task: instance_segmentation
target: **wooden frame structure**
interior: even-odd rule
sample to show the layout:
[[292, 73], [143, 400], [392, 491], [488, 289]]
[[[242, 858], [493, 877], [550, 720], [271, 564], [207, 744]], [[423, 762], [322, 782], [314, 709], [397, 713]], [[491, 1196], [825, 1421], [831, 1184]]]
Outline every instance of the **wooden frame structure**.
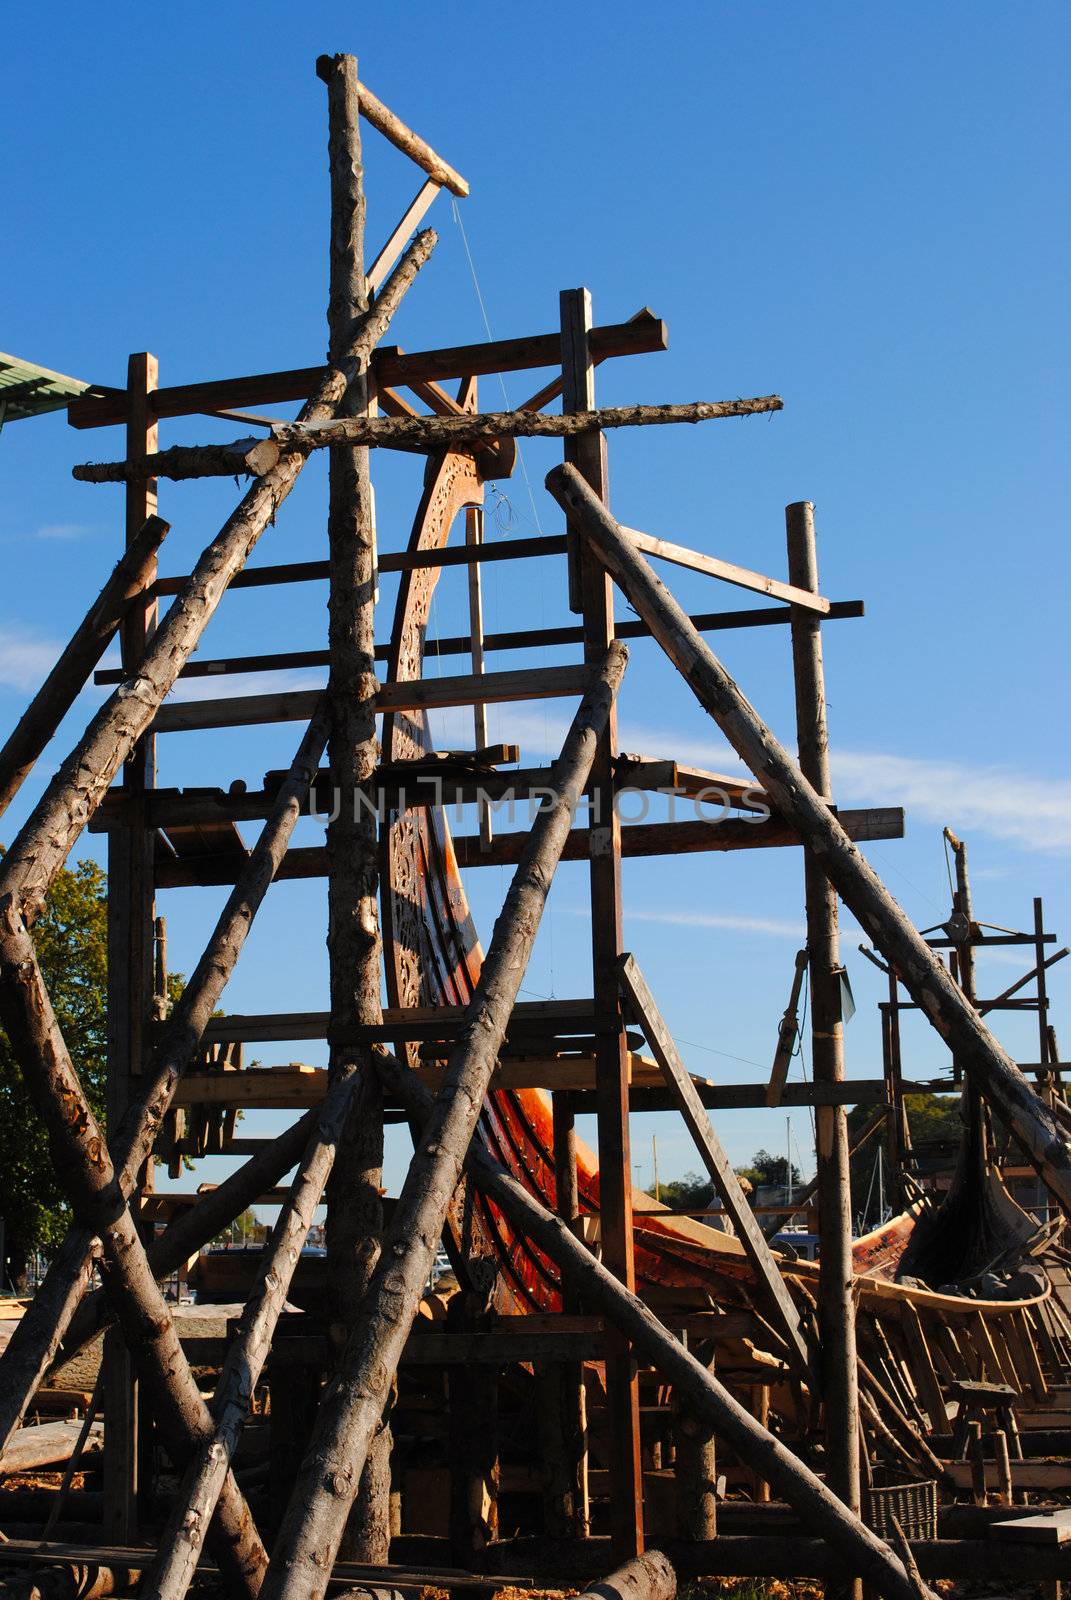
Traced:
[[[332, 210], [329, 365], [163, 388], [152, 355], [131, 356], [126, 391], [87, 393], [68, 407], [75, 428], [124, 427], [125, 456], [75, 476], [124, 483], [127, 556], [0, 759], [0, 792], [6, 805], [117, 628], [123, 665], [97, 678], [116, 687], [0, 864], [0, 1013], [53, 1142], [77, 1221], [0, 1364], [0, 1440], [6, 1447], [49, 1371], [107, 1328], [100, 1395], [105, 1444], [97, 1560], [163, 1600], [185, 1594], [206, 1548], [233, 1592], [305, 1600], [336, 1578], [402, 1572], [385, 1565], [390, 1537], [390, 1398], [398, 1369], [440, 1368], [452, 1399], [450, 1537], [472, 1588], [481, 1551], [494, 1568], [498, 1453], [463, 1417], [476, 1406], [493, 1436], [497, 1367], [532, 1368], [544, 1434], [546, 1533], [571, 1542], [576, 1572], [587, 1572], [593, 1479], [603, 1469], [602, 1528], [616, 1557], [639, 1563], [663, 1449], [641, 1426], [646, 1391], [672, 1421], [681, 1565], [771, 1562], [721, 1527], [715, 1451], [726, 1444], [753, 1485], [759, 1521], [772, 1488], [823, 1541], [822, 1572], [915, 1600], [926, 1590], [907, 1545], [891, 1548], [860, 1516], [870, 1455], [956, 1478], [925, 1437], [946, 1430], [948, 1384], [1024, 1373], [1037, 1391], [1071, 1364], [1071, 1330], [1035, 1304], [967, 1308], [874, 1282], [857, 1352], [845, 1106], [902, 1089], [892, 1054], [880, 1083], [844, 1081], [836, 897], [843, 896], [1063, 1205], [1071, 1201], [1071, 1158], [1063, 1109], [1033, 1093], [851, 843], [900, 835], [897, 810], [837, 812], [831, 803], [820, 624], [863, 611], [819, 594], [812, 507], [789, 506], [787, 582], [621, 525], [610, 515], [605, 428], [717, 420], [779, 409], [778, 397], [599, 411], [594, 370], [604, 360], [665, 348], [665, 328], [651, 313], [599, 327], [585, 289], [560, 294], [559, 329], [532, 337], [410, 353], [381, 345], [393, 314], [435, 246], [431, 232], [410, 236], [440, 187], [465, 195], [466, 182], [359, 82], [352, 57], [317, 64], [328, 90]], [[622, 863], [628, 856], [804, 845], [815, 1082], [776, 1093], [817, 1110], [822, 1261], [816, 1272], [776, 1257], [744, 1200], [708, 1111], [768, 1102], [768, 1085], [724, 1087], [691, 1078], [623, 937]], [[86, 824], [107, 831], [109, 858], [109, 1093], [107, 1138], [92, 1118], [36, 964], [31, 933], [51, 881]], [[324, 1013], [213, 1016], [259, 904], [276, 879], [324, 877], [329, 905], [330, 1006]], [[297, 1163], [208, 1408], [159, 1282], [253, 1200], [266, 1198]], [[658, 641], [754, 773], [754, 785], [619, 751], [616, 700], [633, 638]], [[735, 1228], [719, 1266], [736, 1299], [696, 1298], [710, 1243], [639, 1207], [631, 1187], [630, 1110], [682, 1110]], [[155, 741], [188, 730], [289, 721], [306, 725], [289, 772], [268, 774], [262, 791], [171, 792], [156, 785]], [[328, 647], [194, 662], [193, 651], [227, 589], [326, 580], [330, 583]], [[518, 1002], [519, 988], [557, 862], [588, 861], [593, 994], [555, 1003]], [[704, 642], [719, 629], [783, 624], [791, 630], [800, 761], [776, 743]], [[566, 460], [547, 480], [567, 519], [567, 535], [497, 543], [481, 537], [482, 481], [510, 469], [518, 436], [561, 436]], [[158, 478], [245, 473], [253, 484], [189, 575], [159, 578]], [[485, 562], [562, 558], [576, 624], [484, 634], [479, 577]], [[328, 559], [242, 570], [314, 449], [330, 449]], [[414, 158], [427, 180], [366, 272], [360, 116]], [[216, 882], [232, 892], [180, 1003], [169, 1013], [158, 891]], [[269, 1552], [236, 1469], [239, 1437], [265, 1372], [277, 1421], [311, 1439], [299, 1468], [289, 1434], [276, 1436], [279, 1537]], [[580, 701], [558, 761], [513, 773], [516, 749], [487, 747], [486, 705], [554, 696]], [[372, 449], [388, 446], [427, 456], [424, 497], [409, 550], [377, 552], [369, 475]], [[241, 1169], [153, 1237], [152, 1153], [171, 1159], [228, 1151], [248, 1158]], [[471, 658], [469, 673], [424, 680], [420, 668], [427, 604], [438, 573], [454, 564], [467, 568], [470, 632], [437, 648]], [[327, 690], [164, 704], [177, 680], [315, 665], [329, 667]], [[731, 819], [622, 826], [615, 799], [624, 787], [724, 792]], [[282, 1309], [324, 1188], [329, 1214], [325, 1318], [304, 1333]], [[765, 597], [761, 608], [685, 616], [656, 578], [648, 556]], [[471, 935], [458, 868], [513, 865], [513, 881], [486, 955]], [[201, 413], [268, 427], [264, 439], [160, 451], [160, 420]], [[244, 1043], [326, 1037], [327, 1072], [244, 1069]], [[437, 1332], [413, 1321], [442, 1235], [460, 1280], [457, 1310]], [[553, 376], [515, 413], [479, 413], [478, 377], [545, 366]], [[385, 1211], [380, 1201], [383, 1125], [406, 1118], [416, 1150], [401, 1196]], [[474, 749], [435, 754], [426, 729], [429, 708], [473, 707]], [[253, 1105], [304, 1108], [300, 1123], [271, 1143], [237, 1137], [235, 1111]], [[181, 1478], [154, 1556], [143, 1537], [154, 1519], [155, 1440]], [[579, 645], [572, 665], [487, 671], [492, 651]], [[545, 799], [528, 834], [498, 832], [491, 804], [506, 791]], [[655, 1557], [615, 1575], [621, 1594], [669, 1600], [671, 1577]], [[377, 574], [403, 575], [392, 635], [375, 640]], [[421, 918], [433, 899], [454, 966], [435, 969]], [[302, 809], [329, 816], [324, 847], [289, 846]], [[441, 814], [445, 801], [477, 806], [477, 831], [451, 840]], [[597, 1115], [598, 1173], [577, 1150], [575, 1115]], [[540, 1088], [554, 1096], [545, 1139], [520, 1097]], [[592, 1466], [590, 1401], [598, 1373], [604, 1469]], [[248, 415], [246, 408], [302, 400], [295, 423]], [[825, 1473], [804, 1459], [821, 1408]], [[810, 1542], [795, 1537], [784, 1559], [816, 1563]], [[264, 824], [251, 851], [236, 823]], [[637, 617], [615, 618], [615, 586]], [[462, 511], [465, 544], [445, 547]]]

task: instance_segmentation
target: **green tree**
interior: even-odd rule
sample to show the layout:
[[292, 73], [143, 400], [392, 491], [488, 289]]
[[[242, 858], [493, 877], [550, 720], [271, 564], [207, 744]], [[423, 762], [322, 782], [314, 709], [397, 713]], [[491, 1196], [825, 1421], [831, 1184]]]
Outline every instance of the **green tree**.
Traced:
[[[786, 1156], [775, 1156], [763, 1148], [755, 1153], [748, 1166], [738, 1169], [738, 1174], [747, 1178], [754, 1187], [766, 1186], [787, 1187], [789, 1175], [789, 1164]], [[801, 1184], [801, 1175], [798, 1167], [792, 1162], [791, 1169], [791, 1181], [794, 1188]]]
[[[963, 1131], [959, 1096], [922, 1093], [905, 1095], [905, 1106], [913, 1145], [922, 1153], [926, 1146], [947, 1145], [954, 1151], [958, 1146]], [[887, 1163], [888, 1157], [886, 1128], [884, 1122], [878, 1132], [871, 1136], [851, 1160], [852, 1215], [858, 1216], [865, 1205], [879, 1146]], [[872, 1105], [860, 1105], [852, 1108], [847, 1117], [848, 1136], [850, 1143], [872, 1118], [874, 1109]]]
[[[708, 1177], [689, 1171], [683, 1177], [659, 1183], [658, 1199], [672, 1210], [699, 1210], [709, 1206], [714, 1194], [713, 1184]], [[653, 1186], [646, 1191], [654, 1198], [655, 1192]]]
[[[34, 927], [34, 943], [57, 1018], [93, 1110], [103, 1123], [106, 1063], [106, 875], [96, 863], [84, 861], [57, 874], [43, 912]], [[70, 1219], [69, 1208], [54, 1175], [45, 1128], [32, 1105], [6, 1035], [0, 1029], [0, 1212], [5, 1228], [4, 1273], [13, 1287], [23, 1288], [30, 1259], [36, 1250], [48, 1250], [62, 1239]]]

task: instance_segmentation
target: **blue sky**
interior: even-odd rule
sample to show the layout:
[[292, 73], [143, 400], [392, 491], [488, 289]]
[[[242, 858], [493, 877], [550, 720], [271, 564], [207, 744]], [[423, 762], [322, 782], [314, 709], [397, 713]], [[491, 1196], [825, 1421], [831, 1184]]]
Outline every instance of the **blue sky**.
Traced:
[[[669, 322], [670, 351], [603, 366], [597, 384], [603, 404], [781, 393], [787, 409], [775, 417], [611, 437], [612, 504], [624, 522], [782, 576], [786, 501], [816, 500], [824, 592], [867, 601], [866, 620], [829, 625], [826, 652], [837, 797], [844, 805], [905, 804], [908, 836], [869, 855], [914, 920], [928, 926], [948, 910], [941, 824], [968, 838], [981, 917], [1024, 928], [1038, 892], [1060, 937], [1071, 932], [1071, 772], [1063, 730], [1067, 695], [1066, 224], [1066, 8], [1048, 4], [666, 6], [596, 2], [584, 8], [409, 4], [361, 18], [359, 7], [260, 5], [78, 8], [9, 18], [6, 123], [19, 131], [3, 168], [7, 248], [0, 347], [95, 382], [122, 384], [127, 350], [153, 349], [166, 383], [317, 362], [325, 344], [327, 194], [324, 91], [313, 70], [320, 51], [353, 50], [369, 85], [469, 178], [473, 195], [459, 208], [495, 336], [553, 329], [559, 288], [588, 285], [598, 321], [620, 321], [646, 303]], [[693, 1069], [730, 1082], [766, 1076], [801, 928], [801, 858], [785, 851], [633, 864], [626, 870], [627, 934]], [[118, 433], [77, 434], [55, 417], [8, 427], [0, 438], [0, 728], [12, 723], [119, 550], [121, 494], [71, 481], [73, 462], [118, 453]], [[312, 884], [273, 890], [225, 1002], [229, 1010], [321, 1008], [325, 989], [322, 892]], [[723, 743], [653, 645], [637, 645], [622, 699], [623, 746], [720, 765]], [[441, 243], [394, 325], [406, 348], [483, 338], [482, 317], [458, 224], [444, 195], [430, 214]], [[309, 587], [230, 597], [204, 640], [208, 654], [321, 644], [325, 593]], [[284, 763], [299, 734], [290, 726], [162, 740], [161, 782], [228, 782]], [[580, 993], [588, 979], [583, 872], [563, 868], [525, 989], [534, 996]], [[787, 631], [714, 637], [730, 669], [779, 734], [793, 732]], [[489, 568], [489, 628], [565, 621], [562, 575], [554, 565]], [[163, 568], [183, 571], [231, 507], [232, 484], [164, 485], [161, 508], [173, 523]], [[561, 517], [540, 487], [554, 448], [529, 445], [527, 471], [491, 491], [496, 537], [559, 529]], [[313, 464], [254, 560], [296, 560], [323, 551], [324, 473]], [[369, 249], [374, 251], [420, 183], [415, 168], [368, 129]], [[849, 1072], [870, 1077], [879, 1070], [878, 985], [849, 930], [844, 944], [860, 1011], [848, 1030]], [[401, 547], [419, 488], [417, 466], [405, 458], [376, 460], [381, 546]], [[192, 966], [222, 895], [178, 890], [162, 897], [176, 967]], [[493, 712], [492, 737], [520, 737], [531, 757], [554, 754], [565, 711], [562, 703]], [[674, 1120], [639, 1118], [633, 1130], [639, 1177], [650, 1181], [650, 1132], [658, 1130], [662, 1175], [699, 1164]], [[785, 1139], [780, 1114], [734, 1114], [719, 1121], [734, 1159]], [[748, 603], [746, 595], [670, 570], [682, 602], [706, 609]], [[507, 879], [495, 869], [471, 875], [473, 906], [486, 937]], [[442, 634], [465, 631], [463, 585], [443, 580], [433, 625]], [[943, 1067], [943, 1050], [916, 1024], [907, 1031], [911, 1070], [924, 1077]], [[224, 426], [191, 419], [162, 428], [163, 443], [228, 436]], [[1011, 961], [989, 956], [980, 980], [995, 993], [1017, 976]], [[1028, 1022], [1001, 1029], [1021, 1057], [1037, 1057]], [[1052, 974], [1056, 1025], [1067, 1035], [1068, 978]], [[94, 701], [86, 694], [48, 757], [58, 759]], [[0, 827], [8, 839], [38, 789], [29, 789]], [[793, 1119], [805, 1169], [811, 1165], [807, 1116]], [[507, 398], [519, 401], [538, 379], [506, 379]], [[498, 383], [483, 380], [483, 405], [502, 405]]]

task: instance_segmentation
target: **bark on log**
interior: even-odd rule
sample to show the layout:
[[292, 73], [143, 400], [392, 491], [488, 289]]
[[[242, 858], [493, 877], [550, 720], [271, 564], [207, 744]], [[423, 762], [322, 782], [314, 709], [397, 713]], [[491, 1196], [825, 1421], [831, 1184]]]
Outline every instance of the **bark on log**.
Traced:
[[[328, 558], [329, 674], [326, 698], [330, 723], [328, 750], [334, 801], [327, 829], [329, 990], [333, 1028], [381, 1023], [381, 945], [378, 921], [378, 832], [375, 814], [359, 800], [377, 764], [374, 605], [377, 580], [374, 501], [367, 448], [343, 443], [331, 450], [329, 464]], [[355, 1072], [358, 1078], [328, 1191], [326, 1234], [330, 1332], [339, 1356], [360, 1308], [382, 1245], [383, 1106], [381, 1089], [367, 1049], [332, 1041], [329, 1058], [330, 1079]], [[364, 254], [365, 205], [356, 58], [342, 55], [319, 58], [316, 69], [328, 90], [331, 215], [328, 323], [331, 358], [338, 356], [353, 320], [367, 306]], [[345, 1558], [385, 1563], [389, 1555], [390, 1433], [385, 1422], [376, 1435], [340, 1552]], [[370, 386], [366, 369], [356, 375], [341, 408], [348, 417], [368, 417]]]
[[[92, 720], [82, 739], [64, 762], [0, 865], [0, 895], [15, 895], [28, 926], [40, 912], [48, 887], [138, 739], [147, 731], [161, 703], [185, 665], [233, 577], [239, 571], [292, 488], [307, 458], [303, 450], [290, 450], [248, 493], [200, 558], [186, 584], [151, 639], [136, 671], [118, 688]], [[429, 229], [411, 243], [370, 312], [353, 326], [346, 361], [332, 368], [300, 413], [308, 423], [329, 419], [334, 413], [352, 379], [388, 327], [392, 315], [434, 246], [435, 234]]]
[[356, 1081], [352, 1071], [336, 1076], [322, 1108], [319, 1122], [273, 1230], [234, 1338], [227, 1351], [212, 1404], [214, 1436], [199, 1443], [184, 1476], [158, 1547], [159, 1553], [141, 1593], [148, 1600], [182, 1600], [192, 1581], [211, 1520], [269, 1351], [273, 1334], [326, 1182], [329, 1175]]
[[321, 1407], [316, 1430], [282, 1526], [265, 1583], [265, 1600], [317, 1600], [323, 1595], [364, 1464], [420, 1300], [532, 948], [555, 869], [592, 762], [599, 732], [606, 722], [628, 657], [624, 645], [613, 643], [595, 683], [580, 705], [554, 769], [554, 799], [539, 813], [499, 917], [459, 1039], [451, 1053], [444, 1084], [413, 1157], [359, 1320], [352, 1331], [345, 1357]]
[[[193, 1442], [211, 1435], [213, 1424], [179, 1343], [172, 1314], [150, 1270], [138, 1232], [120, 1187], [100, 1128], [87, 1103], [50, 1004], [30, 938], [15, 907], [8, 899], [0, 908], [0, 1015], [29, 1090], [48, 1132], [53, 1162], [80, 1224], [102, 1240], [101, 1276], [171, 1456], [183, 1464]], [[239, 1592], [255, 1598], [268, 1559], [233, 1475], [227, 1476], [212, 1532], [212, 1547], [227, 1581]]]
[[254, 442], [247, 439], [220, 446], [179, 446], [138, 459], [76, 465], [72, 474], [77, 481], [96, 483], [122, 482], [150, 475], [175, 481], [208, 476], [232, 476], [237, 471], [263, 473], [273, 469], [272, 451], [311, 450], [344, 443], [429, 452], [481, 448], [504, 437], [566, 437], [597, 430], [706, 421], [774, 412], [783, 409], [781, 397], [775, 395], [729, 401], [616, 407], [558, 415], [526, 411], [422, 417], [337, 418], [322, 424], [276, 424], [270, 439]]
[[158, 516], [150, 516], [127, 549], [0, 752], [0, 816], [6, 810], [77, 697], [123, 619], [134, 597], [141, 593], [154, 576], [157, 553], [170, 525]]
[[[161, 1236], [150, 1242], [146, 1255], [157, 1281], [170, 1275], [216, 1237], [259, 1198], [276, 1186], [300, 1159], [320, 1117], [321, 1107], [316, 1105], [215, 1188], [208, 1190], [196, 1204], [182, 1210]], [[53, 1359], [56, 1366], [75, 1358], [112, 1320], [107, 1298], [99, 1289], [86, 1296], [75, 1313]]]
[[391, 142], [427, 173], [439, 186], [444, 187], [459, 198], [467, 197], [470, 191], [467, 181], [439, 156], [422, 138], [409, 128], [362, 83], [357, 86], [361, 114]]
[[676, 1573], [667, 1556], [659, 1550], [652, 1549], [628, 1561], [603, 1580], [582, 1593], [579, 1600], [675, 1600], [677, 1589]]
[[[326, 715], [321, 711], [311, 721], [261, 832], [164, 1033], [142, 1099], [132, 1104], [111, 1137], [111, 1152], [123, 1198], [129, 1198], [173, 1097], [180, 1077], [197, 1046], [234, 967], [258, 909], [280, 865], [318, 767], [327, 736]], [[94, 1245], [93, 1231], [76, 1225], [68, 1234], [0, 1362], [5, 1382], [0, 1390], [0, 1450], [14, 1430], [61, 1343], [90, 1280]], [[176, 1261], [177, 1265], [214, 1234], [208, 1234]], [[99, 1311], [93, 1331], [105, 1321]], [[164, 1266], [155, 1275], [162, 1276], [172, 1267]], [[234, 1218], [224, 1216], [221, 1227]]]
[[1071, 1149], [1053, 1115], [991, 1033], [848, 836], [827, 803], [806, 780], [794, 760], [769, 730], [644, 558], [628, 542], [617, 523], [574, 470], [564, 465], [547, 475], [547, 487], [616, 581], [739, 755], [755, 775], [779, 814], [797, 831], [875, 945], [890, 962], [920, 1009], [975, 1079], [1000, 1116], [1012, 1127], [1044, 1181], [1066, 1210], [1071, 1211]]
[[[572, 1233], [479, 1145], [473, 1144], [466, 1159], [466, 1171], [480, 1190], [497, 1204], [515, 1227], [557, 1264], [565, 1283], [582, 1295], [586, 1308], [605, 1316], [673, 1387], [678, 1402], [696, 1417], [707, 1421], [726, 1445], [775, 1489], [797, 1514], [838, 1552], [845, 1564], [871, 1581], [890, 1600], [919, 1600], [901, 1563], [894, 1553], [831, 1492], [821, 1479], [764, 1428], [643, 1304], [616, 1279]], [[409, 1069], [386, 1054], [374, 1058], [387, 1091], [398, 1096], [418, 1123], [430, 1116], [431, 1094]]]

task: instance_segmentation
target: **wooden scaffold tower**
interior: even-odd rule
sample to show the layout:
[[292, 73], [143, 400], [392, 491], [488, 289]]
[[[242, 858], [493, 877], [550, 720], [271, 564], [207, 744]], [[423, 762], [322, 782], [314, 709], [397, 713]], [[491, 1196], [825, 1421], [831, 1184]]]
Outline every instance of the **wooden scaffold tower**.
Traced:
[[[0, 861], [0, 1016], [48, 1135], [75, 1221], [0, 1360], [0, 1468], [10, 1471], [37, 1395], [103, 1333], [101, 1374], [47, 1533], [0, 1543], [0, 1563], [57, 1563], [70, 1592], [181, 1599], [201, 1569], [237, 1596], [308, 1600], [337, 1585], [494, 1589], [506, 1570], [585, 1580], [616, 1566], [611, 1589], [636, 1600], [672, 1600], [675, 1572], [816, 1572], [839, 1590], [862, 1580], [893, 1600], [920, 1600], [928, 1577], [1000, 1565], [976, 1537], [944, 1541], [863, 1515], [875, 1465], [955, 1491], [959, 1461], [942, 1448], [954, 1384], [1047, 1389], [1071, 1371], [1071, 1331], [1038, 1296], [984, 1304], [860, 1274], [851, 1232], [847, 1106], [868, 1102], [895, 1133], [904, 1074], [890, 1041], [883, 1079], [845, 1079], [838, 902], [850, 907], [889, 973], [888, 1041], [905, 992], [943, 1037], [976, 1103], [1013, 1136], [1062, 1214], [1071, 1202], [1069, 1120], [1046, 1035], [1040, 1094], [986, 1028], [962, 963], [955, 978], [885, 890], [856, 844], [901, 835], [902, 813], [833, 806], [820, 628], [863, 611], [820, 594], [813, 506], [788, 506], [786, 581], [625, 526], [609, 509], [606, 432], [777, 412], [779, 397], [598, 408], [594, 372], [603, 361], [666, 348], [665, 327], [651, 312], [597, 326], [586, 290], [563, 291], [557, 329], [520, 338], [407, 353], [382, 341], [437, 242], [418, 226], [440, 189], [464, 198], [467, 183], [365, 87], [349, 55], [317, 62], [328, 93], [331, 211], [327, 364], [163, 388], [153, 356], [131, 355], [125, 391], [85, 391], [67, 409], [75, 428], [123, 427], [123, 458], [75, 468], [76, 479], [125, 486], [126, 552], [0, 756], [0, 806], [6, 809], [114, 636], [123, 662], [96, 679], [114, 686]], [[796, 1009], [791, 1001], [769, 1084], [723, 1086], [690, 1075], [623, 931], [622, 862], [629, 857], [802, 846], [808, 936], [793, 992], [809, 972], [813, 1083], [786, 1085]], [[32, 934], [52, 882], [87, 826], [107, 833], [109, 883], [108, 1128], [94, 1118], [41, 975]], [[773, 1248], [729, 1162], [710, 1112], [779, 1103], [815, 1107], [820, 1261], [813, 1266]], [[295, 877], [327, 881], [329, 984], [324, 1012], [222, 1015], [220, 1002], [269, 887]], [[616, 721], [632, 641], [654, 640], [753, 776], [749, 781], [621, 752]], [[226, 1339], [192, 1341], [161, 1285], [256, 1200], [280, 1209]], [[287, 722], [302, 729], [291, 764], [259, 789], [171, 790], [156, 785], [156, 741], [181, 731]], [[197, 644], [230, 590], [317, 582], [328, 584], [328, 647], [197, 661]], [[716, 1234], [632, 1192], [629, 1117], [639, 1108], [683, 1115], [731, 1228]], [[592, 992], [575, 1000], [521, 1001], [520, 989], [559, 862], [588, 862]], [[721, 629], [773, 626], [791, 635], [799, 751], [778, 742], [706, 642]], [[484, 542], [484, 482], [510, 473], [520, 437], [561, 438], [565, 458], [545, 480], [568, 532]], [[158, 482], [237, 474], [250, 486], [188, 575], [159, 576]], [[575, 622], [485, 633], [480, 579], [487, 562], [558, 561]], [[313, 452], [329, 450], [327, 559], [247, 567]], [[425, 174], [419, 194], [366, 267], [362, 118], [409, 156]], [[161, 891], [226, 884], [227, 900], [179, 1000], [169, 1008]], [[552, 698], [576, 704], [557, 760], [522, 769], [517, 746], [488, 744], [485, 706]], [[370, 465], [381, 448], [423, 457], [424, 487], [407, 549], [378, 549]], [[471, 670], [424, 678], [423, 644], [436, 579], [452, 565], [467, 573], [470, 634], [436, 643]], [[422, 1523], [399, 1464], [416, 1415], [449, 1462], [442, 1527]], [[308, 666], [327, 667], [327, 688], [169, 702], [180, 681]], [[103, 1419], [103, 1476], [95, 1539], [54, 1537], [97, 1410]], [[615, 801], [623, 788], [725, 797], [725, 819], [622, 824]], [[238, 1170], [169, 1217], [152, 1166], [218, 1152], [242, 1157]], [[752, 609], [686, 614], [651, 565], [671, 564], [762, 598]], [[470, 920], [461, 873], [494, 864], [513, 872], [486, 952]], [[231, 444], [160, 448], [160, 422], [209, 412], [263, 429]], [[325, 1039], [325, 1071], [246, 1067], [245, 1044]], [[552, 376], [515, 411], [480, 412], [478, 378], [544, 368]], [[312, 1312], [292, 1310], [314, 1213], [327, 1198], [324, 1291]], [[399, 1197], [383, 1203], [384, 1125], [405, 1120], [415, 1148]], [[435, 752], [428, 712], [472, 707], [474, 748]], [[442, 1321], [419, 1315], [442, 1242], [460, 1285]], [[271, 1140], [238, 1135], [238, 1110], [300, 1108], [300, 1120]], [[498, 1510], [522, 1479], [540, 1514], [512, 1551]], [[567, 664], [488, 670], [494, 651], [570, 650]], [[242, 1443], [270, 1411], [267, 1479], [246, 1470]], [[376, 642], [378, 576], [401, 575], [390, 636]], [[492, 813], [504, 796], [533, 803], [530, 830], [499, 832]], [[506, 1411], [537, 1441], [525, 1462], [508, 1459]], [[322, 845], [292, 843], [300, 817], [328, 818]], [[448, 806], [476, 808], [476, 832], [451, 836]], [[597, 1117], [597, 1160], [576, 1139], [577, 1115]], [[723, 1467], [751, 1493], [740, 1505], [721, 1498]], [[416, 1536], [436, 1534], [451, 1560], [436, 1565]], [[300, 401], [292, 423], [247, 412]], [[261, 825], [250, 847], [236, 825]]]

